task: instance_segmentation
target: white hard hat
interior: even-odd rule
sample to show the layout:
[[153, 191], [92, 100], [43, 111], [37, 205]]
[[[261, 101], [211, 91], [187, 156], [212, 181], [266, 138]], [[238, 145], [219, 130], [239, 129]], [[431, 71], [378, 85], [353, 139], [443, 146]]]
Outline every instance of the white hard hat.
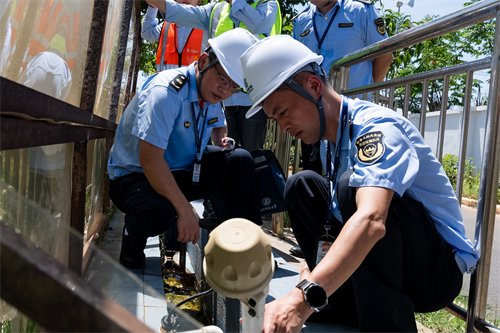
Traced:
[[288, 78], [293, 75], [304, 66], [311, 63], [321, 64], [323, 57], [311, 51], [308, 47], [287, 35], [275, 35], [261, 40], [250, 47], [241, 57], [241, 61], [245, 83], [245, 88], [252, 101], [252, 106], [246, 114], [246, 118], [250, 118], [260, 110], [260, 104]]
[[244, 83], [241, 64], [240, 57], [249, 47], [259, 41], [255, 36], [245, 29], [239, 28], [235, 28], [224, 33], [212, 39], [208, 40], [210, 46], [216, 55], [219, 62], [228, 76], [240, 86], [244, 88]]

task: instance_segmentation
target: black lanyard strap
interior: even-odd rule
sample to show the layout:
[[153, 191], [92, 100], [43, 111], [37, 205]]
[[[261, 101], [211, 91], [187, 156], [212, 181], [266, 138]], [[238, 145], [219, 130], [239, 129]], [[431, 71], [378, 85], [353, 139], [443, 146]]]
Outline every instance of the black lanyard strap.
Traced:
[[348, 117], [348, 103], [346, 97], [342, 96], [342, 108], [340, 118], [341, 120], [340, 137], [338, 141], [337, 140], [333, 173], [331, 169], [331, 160], [332, 158], [330, 142], [328, 140], [326, 169], [326, 175], [329, 185], [327, 214], [325, 224], [325, 229], [328, 231], [331, 227], [331, 216], [333, 212], [333, 199], [332, 194], [336, 187], [337, 183], [336, 181], [338, 172], [340, 165], [340, 159], [341, 147], [343, 135], [344, 130], [346, 126]]
[[[204, 120], [201, 132], [201, 136], [199, 136], [198, 124], [199, 124], [200, 117], [202, 114], [203, 110], [200, 110], [198, 117], [196, 117], [195, 112], [195, 107], [193, 102], [192, 107], [192, 109], [191, 107], [194, 125], [195, 138], [196, 148], [196, 159], [197, 161], [201, 161], [201, 153], [200, 155], [201, 147], [201, 143], [202, 143], [205, 126]], [[207, 114], [208, 110], [208, 105], [205, 110], [205, 114], [202, 119], [206, 119]]]
[[318, 44], [318, 53], [323, 43], [332, 24], [339, 10], [340, 6], [340, 2], [336, 5], [335, 9], [330, 21], [327, 26], [327, 27], [322, 36], [321, 39], [319, 37], [317, 28], [315, 22], [315, 18], [313, 15], [313, 23], [314, 31]]

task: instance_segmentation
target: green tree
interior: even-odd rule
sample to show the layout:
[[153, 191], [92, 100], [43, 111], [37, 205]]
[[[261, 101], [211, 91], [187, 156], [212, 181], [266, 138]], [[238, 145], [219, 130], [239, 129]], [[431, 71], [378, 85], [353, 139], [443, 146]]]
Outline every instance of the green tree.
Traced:
[[[394, 52], [394, 60], [389, 69], [386, 78], [393, 79], [459, 64], [464, 62], [463, 55], [467, 53], [477, 58], [492, 54], [494, 29], [494, 19], [435, 38], [413, 46]], [[401, 14], [389, 9], [385, 9], [381, 0], [377, 0], [376, 5], [380, 8], [385, 20], [389, 36], [437, 18], [438, 16], [426, 15], [422, 21], [412, 22], [410, 15]], [[465, 74], [450, 77], [450, 82], [447, 109], [456, 106], [463, 106], [465, 79]], [[430, 81], [427, 102], [427, 111], [436, 111], [441, 109], [442, 97], [443, 79]], [[422, 83], [411, 85], [409, 110], [418, 114], [421, 110], [422, 96]], [[404, 94], [404, 87], [397, 87], [395, 93], [399, 108], [403, 106]], [[478, 88], [481, 81], [474, 79], [473, 88]], [[480, 0], [473, 0], [463, 5], [467, 6]]]

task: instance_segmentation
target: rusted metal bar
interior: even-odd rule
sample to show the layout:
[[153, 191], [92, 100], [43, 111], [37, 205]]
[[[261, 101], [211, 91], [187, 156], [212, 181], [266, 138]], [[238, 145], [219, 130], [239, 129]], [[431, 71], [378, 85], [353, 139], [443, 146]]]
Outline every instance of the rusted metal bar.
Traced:
[[134, 2], [134, 0], [125, 0], [125, 6], [123, 15], [123, 19], [120, 32], [120, 36], [118, 42], [118, 47], [117, 56], [116, 67], [112, 91], [112, 94], [110, 106], [110, 113], [109, 120], [115, 123], [117, 119], [118, 103], [119, 103], [123, 72], [127, 48], [127, 44], [130, 27], [130, 23], [131, 19]]
[[484, 145], [483, 151], [479, 195], [476, 221], [475, 246], [480, 248], [480, 260], [470, 282], [470, 292], [477, 297], [469, 297], [467, 325], [467, 332], [474, 332], [474, 326], [478, 319], [485, 319], [490, 273], [491, 258], [495, 223], [500, 161], [500, 109], [499, 95], [500, 85], [500, 11], [496, 14], [496, 19], [493, 54], [491, 64], [490, 85]]
[[[86, 192], [87, 164], [87, 141], [74, 142], [72, 179], [71, 213], [70, 218], [70, 226], [77, 231], [83, 236], [84, 231], [85, 215]], [[69, 259], [68, 264], [69, 268], [79, 274], [81, 273], [82, 262], [83, 258], [83, 245], [82, 238], [70, 234], [69, 245]]]
[[464, 97], [466, 102], [463, 107], [462, 121], [460, 142], [459, 151], [459, 156], [457, 172], [457, 177], [456, 188], [455, 192], [460, 205], [462, 201], [462, 197], [464, 178], [468, 137], [469, 123], [471, 108], [470, 102], [472, 93], [473, 77], [473, 72], [468, 71], [466, 77], [465, 95]]
[[135, 7], [136, 21], [138, 25], [136, 32], [137, 36], [138, 42], [136, 50], [137, 54], [135, 61], [134, 68], [134, 74], [132, 90], [132, 96], [134, 95], [137, 90], [137, 83], [139, 72], [140, 57], [142, 50], [142, 39], [140, 35], [141, 29], [141, 1], [135, 1]]
[[391, 86], [389, 92], [389, 97], [388, 108], [395, 110], [394, 103], [394, 99], [395, 87], [393, 86]]
[[134, 24], [134, 38], [132, 52], [127, 83], [125, 94], [123, 110], [124, 111], [128, 105], [131, 99], [132, 91], [133, 80], [138, 80], [135, 76], [135, 70], [138, 65], [136, 58], [140, 58], [139, 44], [141, 40], [141, 28], [140, 5], [140, 1], [135, 1], [134, 4], [135, 21]]
[[299, 165], [301, 153], [301, 140], [297, 138], [296, 137], [295, 144], [294, 162], [293, 167], [293, 174], [296, 174], [299, 170]]
[[8, 150], [41, 146], [63, 143], [75, 142], [90, 139], [110, 138], [114, 137], [114, 131], [79, 126], [61, 125], [54, 125], [49, 123], [16, 119], [4, 117], [1, 117], [0, 126], [0, 150]]
[[150, 328], [141, 323], [136, 317], [85, 282], [82, 278], [65, 267], [55, 259], [29, 242], [25, 240], [10, 227], [0, 221], [0, 268], [2, 275], [0, 282], [0, 297], [12, 305], [51, 332], [153, 332]]
[[[109, 0], [94, 0], [91, 28], [85, 68], [85, 74], [82, 85], [82, 92], [80, 102], [80, 107], [94, 117], [93, 112], [95, 103], [98, 81], [103, 42], [105, 34], [106, 21], [109, 4]], [[87, 176], [87, 151], [88, 137], [85, 141], [75, 142], [73, 156], [72, 183], [71, 205], [70, 226], [76, 230], [83, 234], [84, 230]], [[80, 238], [70, 235], [69, 244], [69, 259], [68, 264], [70, 268], [79, 274], [81, 273], [83, 257], [83, 243]]]
[[421, 106], [420, 119], [419, 130], [421, 134], [422, 137], [425, 137], [425, 127], [426, 119], [427, 105], [428, 101], [427, 99], [428, 97], [429, 79], [425, 79], [423, 82], [422, 95], [422, 102]]
[[84, 246], [83, 251], [82, 267], [81, 268], [83, 278], [86, 279], [90, 271], [92, 260], [95, 254], [95, 249], [101, 236], [104, 232], [105, 228], [107, 225], [107, 218], [108, 218], [106, 214], [100, 213], [96, 220], [91, 226], [92, 229], [87, 231], [87, 241]]
[[437, 144], [436, 155], [437, 159], [441, 162], [442, 160], [444, 140], [446, 120], [447, 107], [449, 87], [450, 77], [448, 75], [444, 77], [443, 84], [443, 89], [441, 106], [441, 110], [439, 119], [438, 136], [438, 140]]
[[374, 98], [375, 104], [377, 104], [378, 106], [380, 99], [380, 90], [375, 90], [375, 100]]
[[96, 115], [92, 115], [92, 109], [88, 110], [79, 108], [55, 98], [37, 91], [15, 82], [2, 77], [0, 77], [0, 89], [1, 93], [0, 106], [1, 112], [13, 112], [39, 119], [42, 118], [48, 118], [57, 121], [64, 121], [87, 125], [94, 126], [111, 130], [115, 130], [116, 124]]

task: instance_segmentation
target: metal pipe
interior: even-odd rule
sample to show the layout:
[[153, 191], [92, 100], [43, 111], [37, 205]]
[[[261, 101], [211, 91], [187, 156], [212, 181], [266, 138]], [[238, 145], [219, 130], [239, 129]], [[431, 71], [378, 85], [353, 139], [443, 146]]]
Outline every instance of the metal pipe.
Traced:
[[405, 85], [407, 83], [414, 83], [421, 82], [425, 79], [431, 80], [441, 78], [446, 75], [450, 75], [451, 76], [465, 73], [468, 71], [476, 71], [490, 68], [491, 64], [492, 58], [487, 58], [453, 66], [434, 70], [403, 77], [388, 81], [385, 81], [374, 84], [347, 90], [343, 92], [345, 95], [362, 93], [364, 91], [369, 91], [377, 89], [382, 89], [389, 88], [392, 86], [396, 87]]
[[391, 86], [389, 92], [389, 97], [388, 108], [395, 110], [394, 109], [394, 96], [395, 90], [394, 86]]
[[424, 137], [425, 131], [426, 114], [427, 106], [428, 91], [429, 83], [429, 79], [425, 79], [423, 82], [422, 97], [422, 103], [421, 107], [420, 118], [419, 129], [422, 137]]
[[475, 247], [480, 249], [480, 260], [476, 269], [476, 279], [471, 279], [470, 288], [473, 294], [477, 294], [477, 297], [469, 298], [467, 328], [467, 332], [474, 332], [474, 325], [477, 320], [485, 318], [490, 269], [495, 219], [499, 174], [500, 143], [499, 136], [500, 124], [499, 113], [500, 65], [500, 12], [497, 12], [494, 41], [494, 49], [491, 67], [491, 74], [484, 148], [482, 162], [478, 205], [476, 221]]
[[364, 48], [346, 55], [332, 64], [330, 72], [333, 70], [342, 66], [349, 67], [365, 61], [374, 59], [382, 55], [405, 48], [460, 29], [481, 22], [488, 20], [493, 19], [500, 8], [500, 0], [486, 0], [469, 6], [447, 15], [430, 21], [370, 45]]
[[405, 84], [405, 90], [404, 101], [404, 105], [402, 113], [404, 117], [408, 118], [409, 110], [409, 103], [411, 92], [411, 85], [409, 82]]
[[466, 155], [468, 136], [469, 123], [471, 107], [470, 103], [472, 91], [473, 77], [473, 72], [467, 72], [466, 80], [465, 95], [464, 97], [466, 102], [465, 102], [463, 107], [462, 122], [462, 131], [460, 141], [458, 166], [457, 171], [457, 175], [456, 188], [455, 193], [461, 205], [463, 186]]
[[367, 98], [368, 92], [364, 91], [366, 92], [363, 92], [363, 98], [362, 96], [363, 100], [365, 100], [366, 102]]
[[379, 105], [380, 97], [380, 90], [375, 90], [375, 104]]
[[447, 110], [448, 95], [449, 89], [450, 75], [445, 75], [443, 81], [443, 88], [441, 106], [441, 110], [439, 120], [438, 135], [438, 139], [436, 151], [436, 155], [437, 159], [441, 162], [442, 161], [443, 149], [445, 130]]

